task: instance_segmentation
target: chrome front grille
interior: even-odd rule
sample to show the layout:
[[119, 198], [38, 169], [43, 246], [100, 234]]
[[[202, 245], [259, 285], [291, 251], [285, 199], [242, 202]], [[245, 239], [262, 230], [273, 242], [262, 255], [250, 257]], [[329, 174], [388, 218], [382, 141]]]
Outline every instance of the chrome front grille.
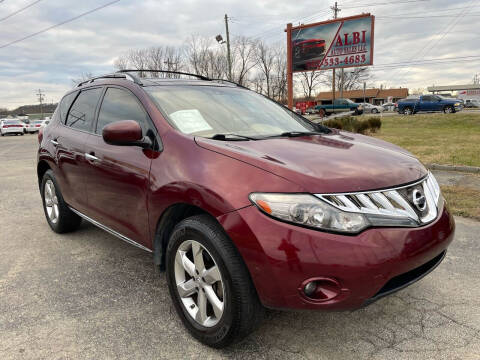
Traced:
[[438, 216], [438, 207], [440, 196], [440, 189], [436, 180], [430, 172], [428, 176], [415, 183], [400, 187], [375, 191], [332, 194], [314, 194], [319, 198], [343, 211], [352, 212], [384, 217], [401, 218], [408, 218], [413, 220], [418, 226], [432, 221]]

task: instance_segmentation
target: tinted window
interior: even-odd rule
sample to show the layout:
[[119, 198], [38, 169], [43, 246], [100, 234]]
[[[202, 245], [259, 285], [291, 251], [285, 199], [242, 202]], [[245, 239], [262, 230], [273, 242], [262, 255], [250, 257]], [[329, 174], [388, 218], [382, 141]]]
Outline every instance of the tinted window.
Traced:
[[432, 101], [435, 99], [431, 96], [423, 96], [422, 99], [424, 101]]
[[103, 99], [98, 118], [96, 133], [100, 134], [105, 126], [113, 122], [123, 120], [136, 120], [142, 128], [143, 134], [145, 134], [148, 128], [148, 123], [149, 123], [147, 114], [134, 95], [129, 92], [129, 91], [116, 88], [108, 88]]
[[85, 130], [90, 130], [94, 119], [95, 110], [102, 88], [95, 88], [82, 91], [77, 98], [73, 104], [68, 114], [66, 125], [76, 129]]
[[74, 92], [65, 96], [64, 96], [59, 105], [58, 108], [61, 123], [65, 123], [67, 117], [67, 113], [72, 103], [76, 96], [77, 96], [78, 92]]

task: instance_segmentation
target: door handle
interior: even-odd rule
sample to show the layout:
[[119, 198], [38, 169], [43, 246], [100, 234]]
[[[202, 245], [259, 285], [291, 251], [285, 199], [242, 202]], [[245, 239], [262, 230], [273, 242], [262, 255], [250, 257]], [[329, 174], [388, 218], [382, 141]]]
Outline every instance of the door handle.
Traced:
[[51, 139], [50, 142], [54, 145], [52, 146], [56, 146], [55, 147], [59, 145], [58, 141]]
[[97, 162], [101, 160], [97, 157], [91, 154], [87, 153], [85, 153], [85, 158], [89, 161], [93, 162]]

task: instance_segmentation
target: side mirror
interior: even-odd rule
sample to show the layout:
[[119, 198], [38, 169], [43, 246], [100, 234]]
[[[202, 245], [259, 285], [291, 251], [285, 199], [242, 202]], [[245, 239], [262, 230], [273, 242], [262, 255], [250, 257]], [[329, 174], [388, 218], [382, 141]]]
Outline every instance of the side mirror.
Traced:
[[152, 142], [150, 138], [142, 136], [142, 130], [140, 126], [136, 121], [130, 120], [120, 120], [112, 123], [104, 127], [102, 133], [103, 138], [105, 142], [112, 145], [129, 146], [139, 146], [143, 148], [148, 148], [152, 146]]

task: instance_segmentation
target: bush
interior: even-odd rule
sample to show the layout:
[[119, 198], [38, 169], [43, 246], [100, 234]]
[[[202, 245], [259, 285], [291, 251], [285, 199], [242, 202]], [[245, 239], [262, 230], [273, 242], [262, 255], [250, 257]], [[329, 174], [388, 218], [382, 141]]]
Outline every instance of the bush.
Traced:
[[359, 120], [351, 116], [345, 116], [332, 119], [325, 121], [322, 124], [328, 127], [334, 128], [351, 132], [365, 134], [369, 132], [377, 132], [381, 127], [381, 119], [376, 117], [372, 117], [368, 119], [364, 120]]

